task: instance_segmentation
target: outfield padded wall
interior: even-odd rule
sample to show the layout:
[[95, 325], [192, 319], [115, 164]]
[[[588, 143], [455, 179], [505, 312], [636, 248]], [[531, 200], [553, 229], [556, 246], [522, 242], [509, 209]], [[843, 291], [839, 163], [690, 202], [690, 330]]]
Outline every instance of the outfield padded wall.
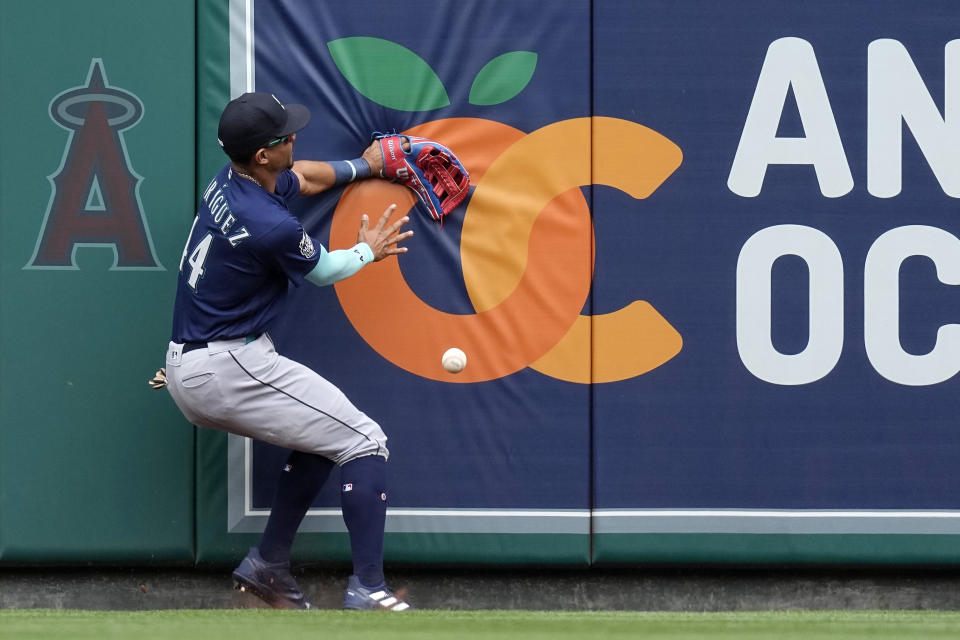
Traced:
[[0, 239], [0, 412], [0, 561], [10, 564], [191, 563], [194, 558], [194, 432], [164, 394], [152, 392], [145, 383], [163, 363], [177, 268], [194, 201], [194, 9], [192, 4], [92, 0], [76, 4], [42, 0], [28, 3], [0, 2], [0, 85], [3, 94]]
[[[399, 270], [377, 266], [331, 291], [297, 290], [288, 317], [273, 331], [281, 348], [314, 366], [385, 425], [393, 446], [389, 530], [423, 540], [419, 547], [437, 563], [468, 560], [440, 542], [458, 536], [539, 535], [590, 537], [590, 556], [570, 556], [575, 563], [954, 563], [957, 537], [955, 403], [948, 380], [916, 383], [891, 371], [884, 359], [904, 362], [922, 378], [939, 327], [958, 315], [957, 300], [931, 270], [938, 228], [950, 234], [957, 160], [944, 158], [929, 132], [942, 128], [945, 50], [957, 9], [950, 3], [887, 2], [882, 13], [855, 3], [746, 2], [708, 8], [697, 2], [586, 1], [568, 3], [484, 2], [438, 13], [430, 3], [325, 5], [262, 1], [232, 23], [247, 30], [230, 52], [231, 95], [253, 87], [311, 107], [315, 122], [297, 138], [300, 157], [350, 157], [360, 152], [371, 129], [433, 133], [473, 161], [485, 132], [493, 162], [473, 164], [475, 191], [440, 229], [414, 214], [415, 236]], [[220, 440], [227, 452], [227, 535], [220, 510], [198, 522], [228, 540], [260, 530], [282, 453]], [[391, 195], [379, 184], [337, 191], [295, 207], [311, 231], [335, 247], [351, 242], [350, 205], [375, 214]], [[902, 158], [902, 193], [894, 197], [868, 185], [867, 117], [877, 122], [904, 115], [919, 137], [885, 150]], [[880, 282], [885, 262], [901, 259], [882, 243], [873, 254], [878, 269], [869, 273], [864, 262], [878, 237], [922, 224], [897, 278]], [[302, 552], [336, 528], [336, 484], [332, 481], [308, 518]], [[436, 371], [441, 347], [469, 345], [470, 366], [458, 379]], [[511, 372], [504, 336], [513, 334], [528, 346], [543, 338], [549, 348]], [[867, 282], [881, 292], [900, 291], [903, 307], [864, 306]], [[898, 321], [898, 342], [881, 339], [868, 354], [864, 326], [883, 327]], [[885, 56], [916, 72], [921, 89], [884, 72]], [[524, 325], [505, 311], [516, 298], [543, 313]], [[395, 306], [358, 303], [360, 291]], [[524, 298], [523, 284], [537, 283], [540, 298]], [[892, 88], [913, 101], [876, 98]], [[422, 29], [398, 33], [395, 25], [414, 21]], [[753, 102], [758, 114], [744, 135]], [[477, 319], [505, 312], [489, 325]], [[552, 336], [561, 317], [568, 330]], [[590, 530], [575, 528], [586, 513]], [[422, 38], [423, 28], [444, 38]]]
[[[960, 354], [952, 335], [960, 310], [960, 240], [953, 220], [960, 179], [956, 24], [960, 6], [948, 0], [863, 2], [751, 0], [709, 7], [696, 0], [475, 1], [441, 11], [431, 2], [204, 0], [174, 6], [98, 1], [77, 6], [0, 4], [0, 84], [7, 96], [3, 122], [0, 235], [0, 563], [235, 563], [264, 527], [283, 450], [187, 425], [168, 396], [144, 385], [162, 360], [180, 254], [198, 193], [226, 160], [216, 142], [216, 119], [229, 98], [255, 88], [310, 107], [314, 120], [296, 139], [298, 158], [337, 159], [359, 156], [375, 129], [439, 137], [462, 156], [473, 176], [472, 196], [439, 227], [420, 214], [403, 188], [373, 180], [297, 202], [293, 211], [329, 249], [353, 244], [360, 212], [375, 216], [392, 200], [411, 213], [409, 254], [370, 267], [334, 288], [300, 287], [271, 333], [281, 351], [315, 368], [385, 427], [391, 448], [386, 549], [388, 564], [609, 566], [661, 564], [955, 564], [960, 553], [956, 372]], [[294, 550], [296, 561], [345, 563], [349, 557], [335, 473], [308, 514]], [[96, 236], [127, 201], [139, 203], [145, 235]], [[468, 351], [468, 369], [454, 377], [439, 368], [440, 353], [452, 345]], [[43, 240], [49, 219], [74, 225]], [[74, 217], [50, 218], [66, 195]], [[53, 47], [42, 45], [45, 33], [71, 34]], [[130, 257], [147, 244], [156, 264]]]

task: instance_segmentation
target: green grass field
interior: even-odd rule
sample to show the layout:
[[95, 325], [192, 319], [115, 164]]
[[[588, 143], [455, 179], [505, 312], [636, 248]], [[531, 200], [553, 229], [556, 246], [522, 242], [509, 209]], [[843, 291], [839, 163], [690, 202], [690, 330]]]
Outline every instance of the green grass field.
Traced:
[[0, 610], [0, 638], [33, 639], [71, 638], [76, 639], [126, 638], [141, 640], [164, 639], [189, 640], [258, 640], [308, 638], [364, 640], [370, 638], [425, 640], [448, 638], [471, 640], [503, 640], [507, 638], [605, 640], [609, 638], [668, 639], [735, 639], [812, 640], [830, 638], [884, 640], [960, 638], [960, 612], [878, 611], [758, 612], [704, 613], [466, 611], [415, 611], [402, 614], [330, 611], [293, 612], [258, 609], [236, 610], [198, 610], [123, 612], [40, 610]]

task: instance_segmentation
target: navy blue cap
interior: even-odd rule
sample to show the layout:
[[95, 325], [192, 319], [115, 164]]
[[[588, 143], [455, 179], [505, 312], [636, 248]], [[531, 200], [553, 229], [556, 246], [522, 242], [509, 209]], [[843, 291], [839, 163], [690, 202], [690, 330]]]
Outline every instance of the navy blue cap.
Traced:
[[218, 129], [218, 141], [227, 154], [240, 154], [257, 150], [272, 140], [294, 133], [306, 127], [310, 119], [310, 112], [305, 106], [298, 104], [282, 104], [273, 94], [258, 92], [244, 94], [229, 102], [221, 116]]

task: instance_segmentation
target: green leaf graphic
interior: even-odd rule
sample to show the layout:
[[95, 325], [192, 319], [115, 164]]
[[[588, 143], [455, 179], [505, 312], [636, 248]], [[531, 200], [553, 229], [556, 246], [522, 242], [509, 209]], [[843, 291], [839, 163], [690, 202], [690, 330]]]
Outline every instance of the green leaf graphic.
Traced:
[[450, 104], [445, 88], [433, 69], [420, 56], [403, 46], [392, 41], [371, 37], [348, 37], [331, 41], [327, 45], [336, 65], [344, 76], [358, 92], [374, 102], [393, 109], [405, 111], [423, 111], [439, 108]]
[[475, 78], [469, 94], [469, 103], [476, 105], [492, 105], [504, 102], [514, 97], [524, 89], [532, 77], [537, 63], [537, 53], [528, 51], [513, 51], [498, 56], [489, 61], [480, 71]]

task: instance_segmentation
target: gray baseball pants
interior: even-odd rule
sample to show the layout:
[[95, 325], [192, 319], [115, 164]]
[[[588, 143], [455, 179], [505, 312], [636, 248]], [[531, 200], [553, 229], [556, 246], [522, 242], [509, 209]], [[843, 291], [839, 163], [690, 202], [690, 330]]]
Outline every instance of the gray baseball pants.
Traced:
[[248, 344], [245, 339], [211, 342], [205, 347], [183, 353], [183, 345], [170, 342], [166, 356], [167, 388], [185, 417], [196, 426], [218, 429], [295, 450], [322, 455], [339, 465], [367, 455], [379, 455], [387, 459], [386, 437], [379, 425], [355, 407], [338, 388], [306, 366], [278, 354], [269, 336], [265, 333]]

